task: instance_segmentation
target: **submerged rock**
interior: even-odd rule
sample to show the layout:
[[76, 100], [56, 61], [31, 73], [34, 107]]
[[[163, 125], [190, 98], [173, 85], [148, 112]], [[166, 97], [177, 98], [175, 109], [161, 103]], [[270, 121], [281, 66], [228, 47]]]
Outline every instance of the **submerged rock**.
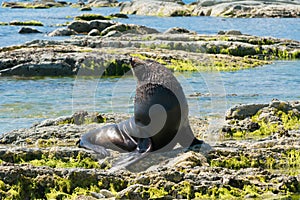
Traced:
[[183, 28], [178, 27], [174, 27], [172, 28], [171, 28], [165, 31], [164, 34], [176, 34], [187, 33], [196, 34], [196, 32], [188, 30]]
[[38, 30], [33, 28], [27, 27], [22, 27], [19, 31], [20, 34], [24, 34], [37, 33], [43, 33]]

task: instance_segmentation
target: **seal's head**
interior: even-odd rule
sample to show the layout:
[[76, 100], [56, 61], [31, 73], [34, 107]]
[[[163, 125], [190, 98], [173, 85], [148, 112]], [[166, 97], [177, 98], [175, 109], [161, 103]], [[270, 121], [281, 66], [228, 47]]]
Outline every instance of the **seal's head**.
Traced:
[[148, 61], [144, 61], [140, 59], [136, 58], [131, 58], [130, 61], [132, 68], [133, 74], [137, 77], [138, 81], [144, 81], [149, 80], [149, 76], [151, 75], [150, 70], [151, 67], [149, 66], [151, 65], [153, 61], [152, 62]]

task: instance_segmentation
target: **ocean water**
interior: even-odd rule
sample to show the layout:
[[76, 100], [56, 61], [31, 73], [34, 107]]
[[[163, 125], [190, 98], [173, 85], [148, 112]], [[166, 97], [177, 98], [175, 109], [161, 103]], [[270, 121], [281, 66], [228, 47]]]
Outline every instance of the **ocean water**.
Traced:
[[[266, 19], [262, 18], [254, 18], [248, 19], [236, 18], [198, 17], [165, 17], [143, 16], [129, 15], [129, 19], [116, 19], [116, 21], [144, 25], [154, 28], [160, 31], [164, 31], [172, 27], [181, 27], [198, 32], [200, 34], [215, 34], [221, 30], [239, 30], [243, 33], [261, 36], [268, 36], [298, 40], [300, 40], [300, 19], [280, 18], [270, 18]], [[0, 7], [0, 22], [9, 22], [15, 20], [22, 21], [33, 20], [37, 20], [42, 22], [45, 25], [41, 27], [33, 27], [44, 33], [34, 34], [19, 34], [18, 32], [21, 27], [19, 26], [0, 26], [0, 47], [21, 44], [36, 39], [56, 40], [60, 39], [64, 39], [67, 37], [52, 37], [46, 36], [52, 31], [58, 28], [57, 25], [64, 24], [72, 21], [74, 17], [85, 13], [76, 8], [67, 7], [61, 8], [39, 9], [13, 9]], [[93, 10], [87, 13], [95, 13], [105, 15], [119, 12], [119, 8], [93, 8]]]
[[[23, 78], [7, 77], [0, 77], [0, 134], [14, 129], [30, 127], [34, 123], [41, 121], [47, 118], [53, 118], [64, 115], [69, 115], [78, 110], [82, 110], [102, 112], [120, 112], [133, 113], [133, 99], [136, 81], [133, 77], [129, 76], [116, 78], [106, 78], [56, 77]], [[274, 98], [282, 100], [300, 100], [300, 60], [292, 61], [277, 61], [270, 65], [234, 72], [195, 72], [175, 73], [181, 83], [187, 96], [190, 109], [190, 115], [203, 117], [223, 116], [226, 110], [231, 106], [242, 103], [268, 103]], [[244, 33], [262, 36], [268, 36], [300, 40], [300, 19], [234, 19], [207, 17], [155, 17], [130, 15], [128, 19], [117, 19], [121, 22], [144, 25], [164, 31], [171, 27], [183, 27], [197, 32], [201, 34], [215, 34], [220, 30], [239, 30]], [[52, 38], [46, 35], [58, 27], [54, 25], [72, 21], [72, 17], [82, 14], [77, 8], [56, 8], [37, 10], [0, 8], [0, 21], [7, 22], [14, 20], [38, 20], [44, 23], [44, 27], [34, 27], [44, 32], [40, 34], [34, 34], [24, 35], [18, 34], [19, 26], [0, 26], [0, 47], [21, 44], [36, 39], [65, 39], [69, 37]], [[95, 8], [91, 13], [100, 13], [104, 15], [119, 12], [119, 8]], [[194, 93], [202, 93], [197, 97], [193, 97]]]

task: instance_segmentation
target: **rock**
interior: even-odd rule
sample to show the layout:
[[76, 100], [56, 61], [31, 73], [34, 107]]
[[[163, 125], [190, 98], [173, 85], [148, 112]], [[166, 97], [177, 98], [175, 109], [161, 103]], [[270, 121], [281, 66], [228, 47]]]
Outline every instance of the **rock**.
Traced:
[[300, 128], [300, 114], [299, 110], [294, 106], [298, 105], [288, 102], [280, 101], [276, 99], [268, 104], [263, 104], [259, 105], [257, 104], [237, 106], [227, 112], [226, 118], [227, 120], [222, 129], [223, 132], [228, 134], [232, 136], [237, 135], [240, 137], [244, 137], [248, 135], [253, 136], [261, 135], [277, 137], [289, 137], [289, 130], [296, 130]]
[[80, 8], [80, 11], [92, 11], [92, 8], [88, 6], [87, 6]]
[[56, 1], [58, 2], [53, 1], [49, 0], [51, 1], [45, 1], [27, 2], [4, 2], [2, 3], [2, 7], [18, 8], [22, 8], [39, 9], [47, 9], [53, 7], [63, 7], [68, 5], [68, 3], [64, 1]]
[[[224, 194], [233, 198], [258, 198], [262, 199], [267, 196], [285, 197], [299, 193], [300, 175], [286, 173], [287, 170], [296, 170], [299, 166], [298, 158], [300, 149], [300, 130], [288, 131], [288, 134], [281, 137], [269, 137], [262, 139], [219, 140], [214, 142], [209, 151], [205, 154], [199, 149], [195, 147], [188, 149], [177, 148], [169, 152], [150, 154], [136, 163], [137, 166], [146, 162], [157, 164], [143, 171], [118, 170], [113, 173], [109, 170], [115, 159], [122, 159], [125, 154], [111, 151], [111, 156], [106, 159], [102, 160], [93, 152], [76, 146], [76, 143], [82, 134], [106, 124], [82, 124], [83, 119], [92, 114], [81, 111], [72, 115], [80, 125], [73, 123], [66, 123], [62, 124], [50, 123], [46, 126], [34, 126], [30, 128], [17, 130], [0, 135], [0, 179], [1, 185], [0, 192], [4, 195], [12, 195], [17, 199], [29, 199], [33, 197], [41, 199], [52, 198], [56, 199], [69, 198], [80, 199], [84, 200], [102, 198], [135, 199], [204, 199], [214, 193], [214, 198], [224, 198]], [[128, 118], [128, 114], [105, 114], [107, 121], [114, 122]], [[190, 118], [192, 127], [199, 126], [200, 119]], [[277, 109], [268, 105], [264, 109]], [[48, 121], [57, 122], [61, 120], [55, 119]], [[289, 105], [298, 105], [296, 102]]]
[[238, 120], [244, 119], [248, 117], [250, 117], [254, 115], [261, 109], [268, 106], [268, 104], [247, 104], [243, 105], [238, 105], [231, 108], [226, 112], [226, 119], [240, 119]]
[[226, 31], [225, 34], [226, 35], [241, 35], [243, 34], [239, 31], [235, 30], [228, 30], [230, 31]]
[[218, 31], [218, 33], [216, 34], [221, 35], [225, 35], [225, 31]]
[[100, 31], [101, 32], [105, 29], [111, 26], [116, 24], [117, 23], [105, 20], [93, 20], [89, 22], [89, 23], [91, 29], [96, 29]]
[[300, 112], [300, 101], [291, 101], [290, 104], [293, 108]]
[[97, 29], [93, 29], [87, 34], [90, 36], [100, 36], [100, 31]]
[[94, 192], [91, 192], [91, 194], [93, 197], [97, 199], [102, 199], [106, 197], [103, 195], [104, 194]]
[[281, 101], [280, 101], [276, 99], [274, 99], [274, 101], [273, 99], [269, 105], [269, 107], [274, 108], [275, 108], [282, 111], [286, 113], [294, 108], [290, 105], [290, 103], [289, 102]]
[[[284, 59], [292, 59], [300, 54], [300, 42], [290, 40], [260, 37], [248, 35], [227, 35], [226, 37], [219, 35], [203, 35], [187, 33], [172, 34], [168, 33], [160, 33], [155, 29], [143, 26], [99, 20], [87, 22], [73, 22], [68, 27], [62, 29], [72, 30], [73, 35], [77, 30], [81, 34], [87, 34], [93, 29], [98, 29], [103, 37], [88, 37], [80, 35], [56, 41], [52, 40], [35, 40], [20, 46], [0, 48], [0, 64], [1, 76], [10, 76], [14, 73], [20, 74], [21, 70], [25, 70], [26, 66], [31, 69], [40, 69], [36, 66], [65, 66], [69, 65], [73, 72], [69, 71], [67, 74], [79, 72], [92, 76], [99, 75], [104, 71], [104, 75], [122, 75], [129, 71], [129, 55], [137, 53], [136, 49], [141, 50], [141, 56], [161, 62], [169, 68], [175, 71], [184, 71], [207, 70], [207, 68], [214, 70], [235, 70], [254, 67], [261, 65], [270, 64], [276, 57]], [[175, 28], [171, 31], [187, 32], [188, 31]], [[208, 96], [205, 94], [195, 94], [190, 97], [203, 96]], [[118, 38], [111, 39], [110, 36], [118, 36]], [[33, 71], [29, 71], [35, 74], [40, 74]]]
[[100, 14], [83, 14], [79, 16], [77, 16], [73, 19], [78, 20], [90, 21], [95, 20], [109, 20], [111, 19]]
[[186, 7], [182, 5], [182, 1], [181, 3], [176, 3], [179, 1], [164, 1], [150, 0], [146, 0], [144, 1], [138, 1], [126, 2], [122, 3], [121, 7], [120, 8], [120, 12], [126, 14], [148, 15], [157, 16], [190, 16], [191, 14], [190, 10]]
[[114, 196], [111, 191], [105, 189], [101, 189], [103, 190], [100, 190], [100, 194], [102, 194], [105, 198], [109, 198], [114, 197]]
[[20, 34], [24, 34], [35, 33], [42, 33], [36, 29], [28, 27], [22, 27], [19, 31]]
[[152, 28], [149, 28], [145, 26], [136, 25], [132, 24], [123, 24], [119, 23], [114, 25], [113, 25], [105, 29], [101, 32], [101, 35], [105, 36], [106, 35], [113, 31], [119, 32], [123, 34], [128, 34], [126, 33], [135, 34], [140, 34], [144, 35], [145, 34], [149, 34], [158, 33], [158, 31]]
[[269, 1], [267, 2], [262, 0], [252, 1], [224, 1], [206, 0], [202, 0], [197, 2], [191, 15], [206, 16], [233, 17], [275, 17], [300, 17], [300, 11], [299, 13], [300, 7], [299, 2], [289, 1], [279, 1], [281, 0]]
[[130, 18], [126, 15], [121, 13], [114, 13], [116, 14], [111, 14], [107, 17], [116, 18], [123, 18], [125, 19]]
[[171, 28], [165, 31], [164, 34], [178, 34], [185, 33], [196, 34], [196, 32], [188, 30], [183, 28], [178, 27], [174, 27], [172, 28]]
[[52, 37], [57, 36], [67, 36], [79, 34], [77, 32], [71, 29], [67, 28], [60, 28], [58, 29], [57, 29], [48, 34], [48, 36]]
[[132, 199], [141, 200], [145, 198], [145, 197], [142, 196], [141, 191], [143, 191], [145, 186], [138, 184], [134, 184], [119, 192], [117, 195], [119, 199]]
[[115, 24], [117, 24], [116, 23], [105, 20], [93, 20], [88, 22], [84, 21], [75, 21], [70, 24], [67, 26], [68, 28], [73, 30], [77, 32], [78, 33], [84, 33], [86, 34], [90, 32], [91, 30], [96, 29], [100, 31], [100, 32], [104, 30], [106, 28]]
[[19, 76], [68, 76], [76, 74], [76, 71], [67, 63], [62, 62], [60, 63], [44, 62], [46, 63], [38, 64], [21, 64], [9, 69], [0, 70], [0, 75], [3, 76], [10, 76], [14, 75]]
[[72, 30], [78, 33], [87, 33], [91, 31], [92, 29], [91, 25], [87, 22], [83, 21], [73, 21], [72, 23], [67, 26], [67, 28]]
[[89, 5], [93, 7], [110, 7], [115, 6], [119, 3], [118, 2], [117, 0], [88, 0], [88, 5]]
[[[200, 153], [190, 151], [188, 152], [176, 157], [176, 158], [169, 160], [167, 164], [165, 166], [172, 168], [176, 168], [174, 167], [181, 168], [186, 168], [196, 166], [203, 166], [207, 165], [207, 162], [205, 157]], [[209, 152], [211, 149], [210, 147], [210, 149]]]
[[240, 31], [236, 30], [230, 30], [226, 31], [220, 31], [219, 30], [218, 35], [242, 35], [242, 33]]

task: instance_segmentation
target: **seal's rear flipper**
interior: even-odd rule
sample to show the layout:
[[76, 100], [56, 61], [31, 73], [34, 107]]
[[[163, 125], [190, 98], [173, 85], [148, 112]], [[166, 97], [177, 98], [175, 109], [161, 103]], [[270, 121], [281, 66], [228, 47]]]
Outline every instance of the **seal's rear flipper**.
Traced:
[[112, 171], [116, 171], [117, 169], [126, 168], [130, 167], [131, 165], [144, 158], [151, 152], [152, 148], [152, 142], [150, 138], [139, 138], [138, 141], [137, 149], [135, 151], [128, 153], [124, 156], [123, 156], [113, 164], [114, 166], [110, 169], [111, 173]]
[[113, 163], [113, 167], [108, 171], [113, 172], [122, 169], [127, 169], [133, 165], [140, 160], [144, 158], [150, 154], [148, 153], [140, 153], [136, 151], [134, 152], [126, 153], [122, 155], [121, 155], [119, 159]]
[[186, 125], [186, 126], [181, 128], [181, 129], [178, 133], [179, 139], [178, 137], [178, 141], [182, 147], [187, 148], [192, 147], [190, 146], [201, 145], [204, 143], [202, 140], [197, 139], [194, 135], [190, 126], [191, 125]]

